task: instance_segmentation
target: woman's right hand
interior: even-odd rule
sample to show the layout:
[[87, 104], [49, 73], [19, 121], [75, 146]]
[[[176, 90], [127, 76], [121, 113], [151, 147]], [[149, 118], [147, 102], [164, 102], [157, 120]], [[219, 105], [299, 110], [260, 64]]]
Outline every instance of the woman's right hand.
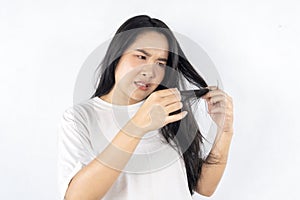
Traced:
[[187, 114], [187, 110], [173, 115], [169, 115], [169, 114], [182, 108], [183, 105], [181, 101], [181, 96], [177, 88], [173, 88], [171, 89], [166, 89], [154, 92], [148, 97], [140, 108], [130, 121], [132, 124], [138, 131], [141, 137], [148, 132], [158, 129], [168, 124], [183, 119]]

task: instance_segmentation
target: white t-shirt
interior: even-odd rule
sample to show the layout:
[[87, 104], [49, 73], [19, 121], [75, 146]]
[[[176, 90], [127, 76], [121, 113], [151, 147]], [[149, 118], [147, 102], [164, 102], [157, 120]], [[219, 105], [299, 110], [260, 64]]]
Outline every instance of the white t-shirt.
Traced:
[[[97, 97], [90, 99], [66, 109], [62, 117], [58, 132], [58, 165], [59, 199], [63, 199], [70, 181], [77, 172], [95, 158], [100, 153], [101, 153], [123, 126], [136, 112], [143, 103], [143, 101], [129, 106], [123, 106], [113, 105]], [[177, 200], [191, 200], [192, 198], [189, 191], [185, 166], [182, 156], [165, 141], [158, 131], [154, 131], [146, 134], [141, 140], [132, 156], [118, 178], [102, 199], [105, 200], [145, 200], [149, 199], [162, 200], [168, 199]]]

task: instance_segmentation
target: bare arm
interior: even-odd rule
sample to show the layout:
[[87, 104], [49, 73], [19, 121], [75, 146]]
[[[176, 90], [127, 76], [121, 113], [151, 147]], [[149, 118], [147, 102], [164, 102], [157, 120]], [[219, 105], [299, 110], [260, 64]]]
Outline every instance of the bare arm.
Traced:
[[120, 174], [122, 169], [123, 169], [140, 141], [140, 138], [130, 136], [121, 129], [109, 145], [105, 149], [104, 151], [99, 154], [97, 158], [92, 161], [75, 175], [70, 183], [67, 191], [65, 196], [66, 200], [86, 199], [87, 200], [97, 200], [104, 196], [109, 189], [113, 184]]
[[179, 92], [177, 89], [167, 89], [152, 93], [147, 99], [135, 115], [117, 134], [109, 145], [93, 160], [76, 174], [70, 182], [65, 196], [66, 200], [97, 200], [103, 197], [117, 179], [123, 169], [126, 165], [139, 143], [141, 138], [145, 134], [150, 131], [159, 129], [169, 123], [180, 120], [188, 114], [184, 112], [169, 116], [169, 113], [171, 113], [182, 108], [181, 100]]
[[232, 137], [232, 132], [220, 132], [217, 137], [218, 139], [216, 143], [214, 144], [212, 149], [204, 164], [202, 165], [202, 169], [200, 177], [197, 184], [197, 189], [196, 191], [200, 194], [207, 196], [211, 196], [213, 194], [217, 187], [221, 179], [225, 169], [227, 162], [228, 155], [231, 141]]
[[224, 92], [216, 87], [209, 87], [211, 91], [202, 97], [208, 102], [208, 111], [211, 117], [218, 127], [217, 135], [210, 153], [206, 160], [202, 166], [202, 170], [199, 178], [197, 183], [196, 192], [203, 195], [207, 196], [211, 196], [214, 192], [216, 190], [217, 186], [220, 181], [225, 169], [228, 157], [229, 150], [232, 137], [233, 133], [233, 107], [232, 98]]

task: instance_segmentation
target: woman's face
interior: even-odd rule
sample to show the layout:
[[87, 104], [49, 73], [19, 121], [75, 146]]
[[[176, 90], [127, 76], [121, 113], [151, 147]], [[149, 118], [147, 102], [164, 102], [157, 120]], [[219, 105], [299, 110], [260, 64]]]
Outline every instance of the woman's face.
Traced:
[[116, 68], [115, 73], [115, 84], [112, 90], [111, 101], [120, 104], [132, 104], [138, 102], [142, 100], [154, 91], [164, 78], [167, 60], [168, 58], [168, 50], [169, 48], [167, 38], [163, 34], [156, 32], [152, 31], [143, 33], [137, 37], [135, 41], [124, 53], [120, 59]]

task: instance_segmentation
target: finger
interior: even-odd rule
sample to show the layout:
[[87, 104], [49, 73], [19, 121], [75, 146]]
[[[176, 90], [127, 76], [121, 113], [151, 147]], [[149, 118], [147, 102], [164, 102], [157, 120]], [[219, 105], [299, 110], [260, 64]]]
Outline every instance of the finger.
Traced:
[[210, 90], [214, 90], [218, 89], [218, 86], [207, 86], [209, 87], [205, 87], [208, 88]]
[[206, 99], [208, 108], [208, 112], [216, 107], [219, 107], [224, 108], [229, 110], [233, 110], [232, 98], [225, 93], [224, 92], [225, 97], [221, 95], [222, 96], [217, 96]]
[[210, 114], [225, 114], [226, 110], [224, 107], [215, 107], [210, 110], [209, 111]]
[[227, 109], [227, 107], [223, 104], [221, 103], [223, 102], [218, 102], [220, 103], [213, 104], [209, 104], [208, 106], [208, 110], [209, 112], [214, 109], [216, 108]]
[[207, 102], [210, 104], [222, 103], [221, 102], [224, 104], [226, 99], [227, 98], [223, 95], [217, 95], [215, 96], [214, 96], [209, 99], [207, 99]]
[[165, 125], [166, 125], [173, 122], [178, 121], [184, 118], [188, 113], [187, 111], [184, 111], [178, 114], [167, 116], [165, 121]]
[[181, 95], [179, 94], [180, 95], [175, 94], [171, 94], [171, 95], [166, 96], [162, 98], [160, 103], [162, 104], [160, 105], [167, 106], [174, 103], [182, 101], [181, 100]]
[[174, 95], [174, 94], [178, 96], [180, 96], [179, 90], [176, 88], [171, 88], [169, 89], [165, 89], [154, 92], [159, 96], [162, 97], [170, 96], [168, 95]]
[[183, 107], [183, 103], [181, 102], [176, 102], [174, 103], [169, 105], [165, 107], [165, 110], [168, 114], [178, 110], [182, 108]]
[[218, 103], [212, 104], [208, 104], [208, 112], [209, 112], [213, 109], [217, 108], [221, 108], [226, 109], [226, 105], [223, 104], [225, 103], [219, 102]]
[[217, 95], [221, 95], [225, 96], [226, 95], [224, 91], [223, 93], [223, 91], [218, 89], [219, 90], [214, 90], [210, 91], [206, 94], [201, 97], [204, 99], [210, 98]]

